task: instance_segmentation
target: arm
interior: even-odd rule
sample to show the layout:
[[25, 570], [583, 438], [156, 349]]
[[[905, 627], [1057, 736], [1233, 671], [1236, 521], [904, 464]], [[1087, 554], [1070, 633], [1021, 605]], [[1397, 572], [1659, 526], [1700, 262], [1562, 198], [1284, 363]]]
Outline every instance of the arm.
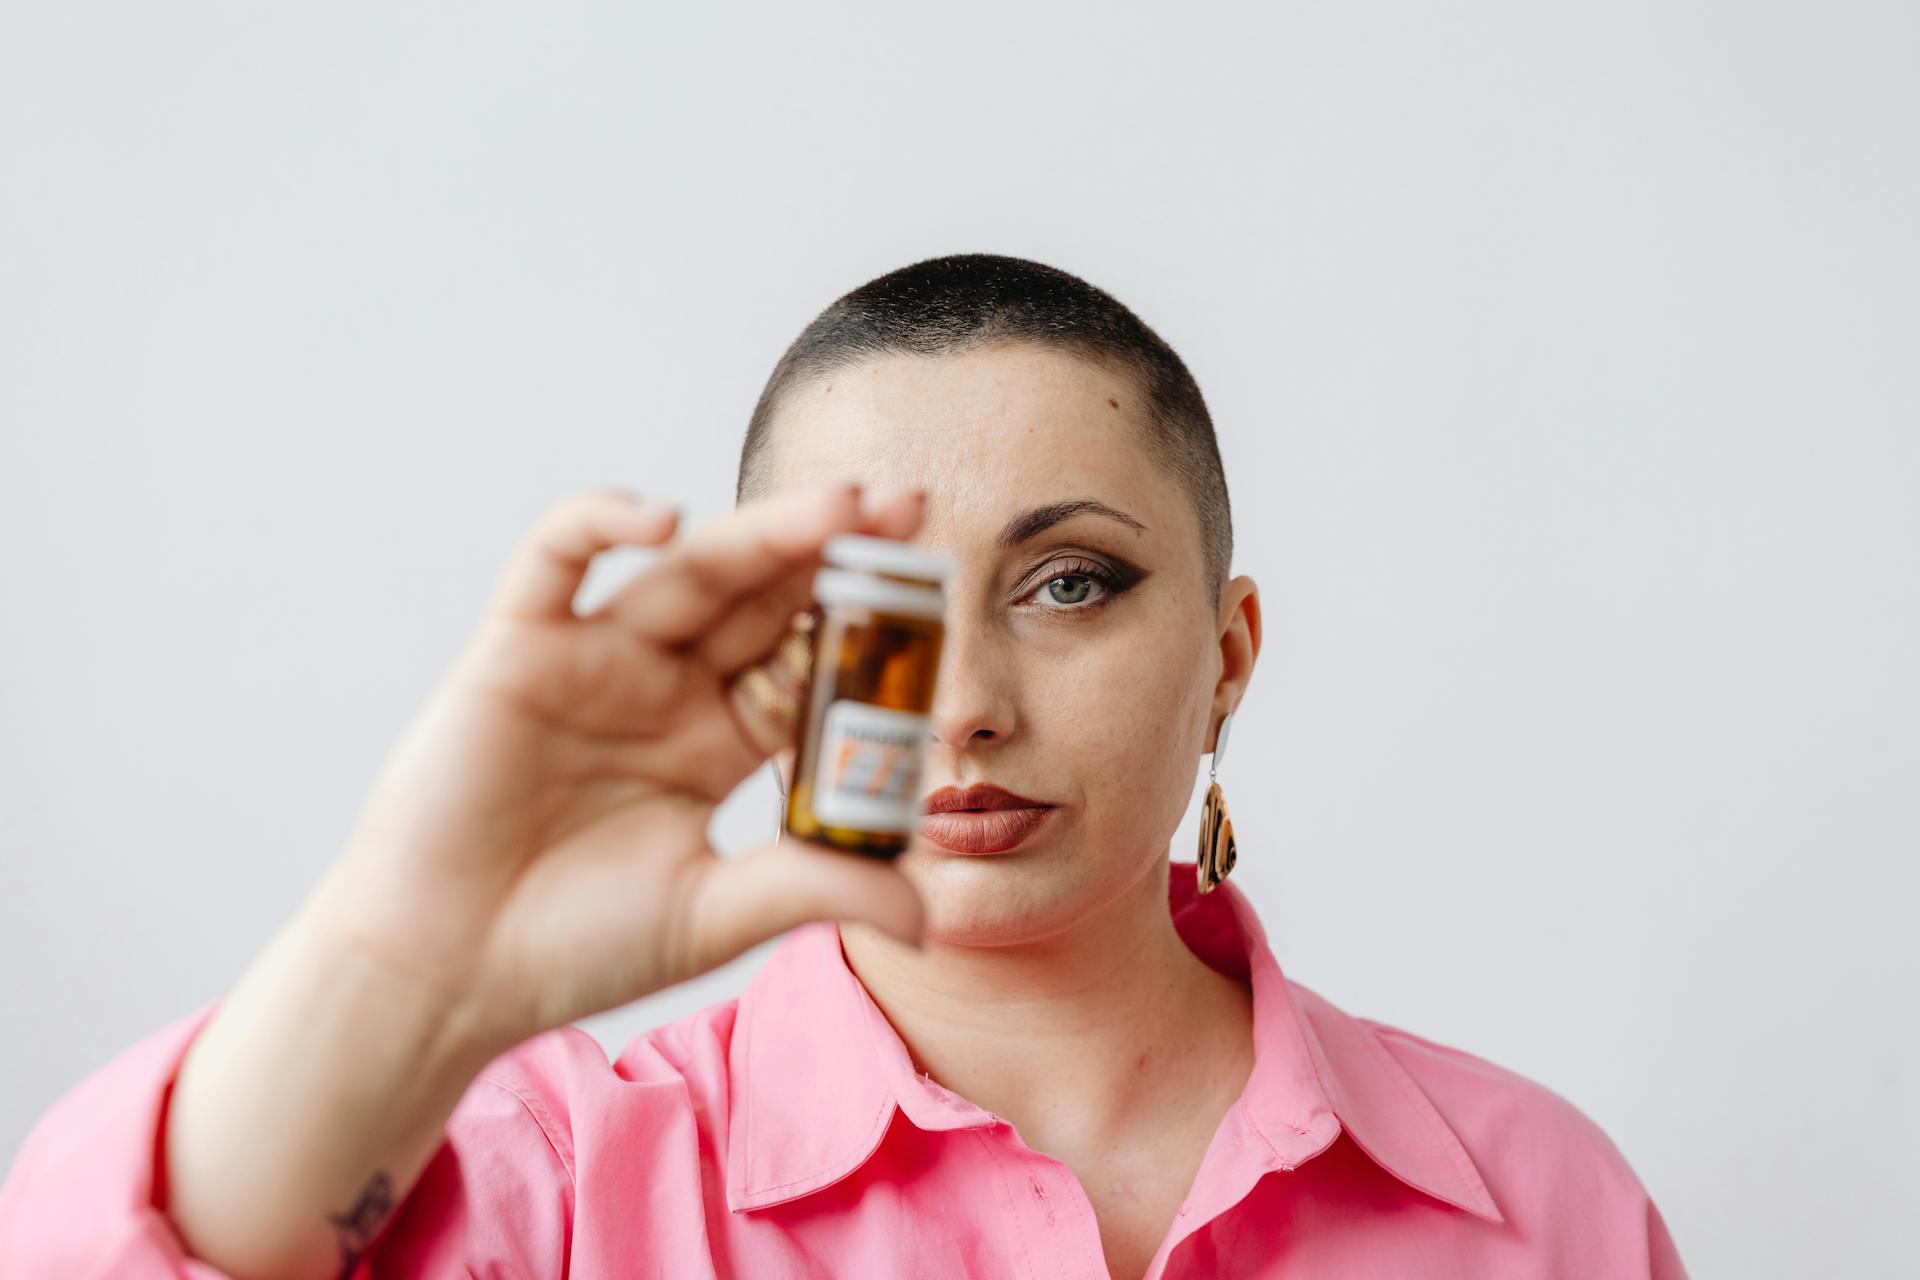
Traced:
[[[914, 939], [923, 918], [917, 894], [895, 867], [789, 838], [722, 860], [706, 841], [713, 810], [756, 766], [791, 743], [792, 728], [737, 689], [742, 672], [768, 657], [806, 600], [825, 540], [845, 530], [905, 538], [919, 525], [922, 504], [911, 494], [864, 504], [856, 490], [834, 487], [786, 492], [749, 504], [665, 549], [602, 607], [582, 617], [572, 604], [593, 556], [617, 545], [659, 546], [675, 531], [672, 511], [616, 492], [589, 490], [553, 508], [514, 555], [477, 635], [390, 754], [343, 854], [186, 1048], [168, 1099], [152, 1074], [119, 1074], [97, 1119], [65, 1107], [0, 1195], [0, 1251], [63, 1261], [24, 1274], [322, 1277], [352, 1275], [431, 1162], [455, 1105], [483, 1066], [525, 1039], [689, 979], [808, 919], [860, 920]], [[447, 1249], [461, 1218], [433, 1197], [449, 1219], [416, 1225]], [[150, 1243], [133, 1263], [114, 1254], [135, 1235]], [[108, 1198], [91, 1192], [89, 1179], [119, 1188]], [[70, 1140], [92, 1128], [94, 1151]]]
[[298, 914], [265, 950], [192, 1044], [173, 1089], [164, 1140], [165, 1176], [161, 1203], [193, 1256], [214, 1262], [234, 1277], [329, 1277], [349, 1275], [443, 1140], [447, 1118], [482, 1066], [509, 1047], [470, 1034], [442, 993], [388, 967], [349, 938], [337, 937], [317, 908]]
[[[0, 1277], [72, 1280], [232, 1280], [231, 1274], [196, 1256], [166, 1213], [165, 1142], [182, 1063], [223, 1008], [211, 1003], [149, 1035], [82, 1080], [47, 1111], [28, 1136], [0, 1189]], [[521, 1090], [483, 1076], [468, 1088], [446, 1126], [445, 1138], [353, 1275], [365, 1277], [370, 1262], [387, 1274], [427, 1277], [490, 1274], [532, 1277], [564, 1274], [573, 1206], [572, 1170], [557, 1153], [546, 1124], [529, 1110]], [[550, 1071], [538, 1057], [521, 1062], [516, 1071], [538, 1079]], [[549, 1088], [565, 1090], [565, 1079], [553, 1075]], [[338, 1260], [331, 1275], [348, 1274]]]

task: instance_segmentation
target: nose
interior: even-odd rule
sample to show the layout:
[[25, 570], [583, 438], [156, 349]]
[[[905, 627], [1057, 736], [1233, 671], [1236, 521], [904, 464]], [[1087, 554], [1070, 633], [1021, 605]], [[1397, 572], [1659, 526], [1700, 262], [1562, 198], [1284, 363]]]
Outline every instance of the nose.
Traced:
[[989, 628], [965, 620], [950, 609], [942, 647], [933, 706], [930, 713], [932, 739], [956, 754], [1010, 737], [1015, 725], [1012, 673]]

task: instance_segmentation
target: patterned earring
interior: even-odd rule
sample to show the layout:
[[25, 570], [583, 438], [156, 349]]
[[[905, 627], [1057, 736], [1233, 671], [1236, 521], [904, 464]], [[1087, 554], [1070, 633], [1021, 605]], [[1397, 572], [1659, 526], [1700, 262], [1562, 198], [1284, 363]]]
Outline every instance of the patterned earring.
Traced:
[[1201, 817], [1196, 875], [1199, 893], [1212, 892], [1231, 872], [1238, 856], [1232, 825], [1216, 775], [1226, 747], [1232, 712], [1223, 715], [1216, 737], [1216, 745], [1210, 759], [1209, 772], [1210, 785], [1206, 794]]
[[788, 796], [777, 760], [770, 760], [769, 764], [772, 771], [777, 791], [776, 822], [773, 837], [773, 842], [778, 843], [786, 833], [786, 817]]

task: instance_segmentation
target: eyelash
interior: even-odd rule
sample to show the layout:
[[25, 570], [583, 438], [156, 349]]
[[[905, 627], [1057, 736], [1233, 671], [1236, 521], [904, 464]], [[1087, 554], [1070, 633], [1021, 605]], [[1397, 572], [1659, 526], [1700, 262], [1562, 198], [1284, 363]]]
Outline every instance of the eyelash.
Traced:
[[1060, 567], [1049, 566], [1049, 570], [1039, 579], [1033, 589], [1022, 596], [1023, 600], [1045, 590], [1052, 582], [1061, 578], [1087, 578], [1100, 585], [1102, 593], [1096, 600], [1069, 605], [1052, 604], [1037, 606], [1043, 611], [1062, 614], [1073, 612], [1091, 612], [1108, 604], [1132, 586], [1133, 582], [1089, 561], [1076, 560], [1066, 562]]

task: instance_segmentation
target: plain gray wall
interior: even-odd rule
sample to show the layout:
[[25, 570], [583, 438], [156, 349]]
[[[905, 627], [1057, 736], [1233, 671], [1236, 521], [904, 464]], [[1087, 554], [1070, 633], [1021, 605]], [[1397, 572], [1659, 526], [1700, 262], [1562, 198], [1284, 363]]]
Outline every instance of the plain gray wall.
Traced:
[[[1600, 1121], [1643, 1175], [1697, 1276], [1883, 1275], [1915, 1256], [1915, 965], [1920, 620], [1915, 13], [1907, 4], [1510, 3], [1469, 6], [823, 6], [9, 6], [0, 26], [0, 715], [1, 1157], [60, 1092], [130, 1041], [223, 991], [299, 899], [346, 834], [380, 757], [467, 635], [507, 551], [546, 504], [584, 483], [623, 483], [683, 500], [696, 520], [728, 507], [739, 432], [778, 352], [830, 298], [880, 272], [944, 251], [1010, 251], [1082, 273], [1144, 314], [1188, 359], [1216, 414], [1236, 510], [1239, 569], [1262, 583], [1267, 643], [1222, 776], [1244, 846], [1240, 871], [1289, 973], [1349, 1009], [1473, 1051], [1549, 1084]], [[738, 990], [764, 954], [589, 1024], [608, 1044]], [[765, 832], [773, 791], [760, 775], [722, 813], [730, 848]]]

